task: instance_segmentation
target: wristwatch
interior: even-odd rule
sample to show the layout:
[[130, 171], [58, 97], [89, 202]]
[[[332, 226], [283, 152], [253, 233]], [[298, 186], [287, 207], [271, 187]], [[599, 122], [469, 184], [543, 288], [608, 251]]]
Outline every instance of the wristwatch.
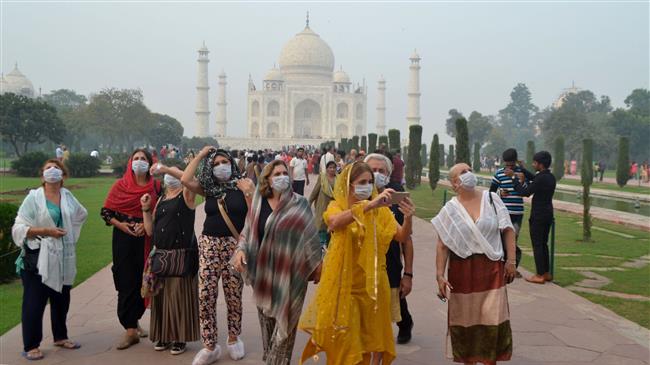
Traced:
[[407, 276], [413, 278], [413, 273], [409, 272], [405, 272], [404, 271], [403, 276]]

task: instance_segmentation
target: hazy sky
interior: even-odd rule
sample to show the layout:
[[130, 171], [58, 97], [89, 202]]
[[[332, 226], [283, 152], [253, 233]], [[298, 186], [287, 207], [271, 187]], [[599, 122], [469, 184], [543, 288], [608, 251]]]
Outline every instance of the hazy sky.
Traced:
[[264, 74], [277, 60], [283, 44], [304, 28], [306, 10], [310, 11], [311, 27], [332, 47], [337, 68], [341, 65], [355, 83], [366, 79], [368, 86], [368, 132], [375, 131], [377, 80], [382, 73], [387, 81], [387, 127], [406, 131], [406, 115], [409, 56], [416, 47], [421, 57], [421, 112], [424, 129], [423, 142], [429, 142], [434, 131], [444, 135], [444, 121], [450, 108], [457, 108], [467, 116], [474, 110], [493, 115], [506, 105], [513, 86], [520, 81], [527, 84], [538, 107], [548, 106], [574, 80], [577, 86], [610, 96], [614, 106], [622, 106], [624, 98], [635, 88], [649, 88], [649, 2], [631, 3], [503, 3], [146, 3], [7, 3], [2, 3], [1, 70], [10, 73], [16, 60], [20, 69], [44, 93], [60, 88], [68, 88], [87, 95], [106, 87], [142, 88], [146, 104], [152, 111], [174, 116], [185, 126], [185, 135], [193, 135], [195, 128], [197, 50], [204, 39], [210, 51], [210, 124], [213, 133], [216, 104], [217, 75], [223, 68], [228, 76], [228, 132], [235, 136], [245, 136], [247, 80], [250, 72], [259, 88]]

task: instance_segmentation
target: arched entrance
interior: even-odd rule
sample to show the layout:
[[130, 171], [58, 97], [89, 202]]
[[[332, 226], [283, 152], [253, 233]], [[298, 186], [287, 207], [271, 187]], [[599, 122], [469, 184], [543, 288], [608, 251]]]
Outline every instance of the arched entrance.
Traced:
[[307, 99], [298, 104], [295, 109], [294, 116], [294, 131], [293, 136], [298, 138], [313, 137], [318, 137], [321, 133], [321, 108], [319, 104], [313, 100]]
[[336, 129], [336, 137], [339, 138], [346, 138], [349, 136], [348, 129], [347, 125], [343, 124], [339, 124]]
[[279, 137], [279, 126], [277, 123], [273, 122], [272, 122], [267, 125], [267, 137], [271, 138], [275, 138]]

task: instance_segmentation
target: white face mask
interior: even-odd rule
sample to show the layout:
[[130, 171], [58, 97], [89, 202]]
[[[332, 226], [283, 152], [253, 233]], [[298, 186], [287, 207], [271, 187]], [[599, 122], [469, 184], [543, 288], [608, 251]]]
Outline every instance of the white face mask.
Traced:
[[174, 189], [181, 187], [181, 181], [173, 176], [169, 174], [165, 174], [164, 179], [164, 185], [169, 188]]
[[149, 165], [147, 161], [143, 160], [136, 160], [132, 161], [132, 169], [136, 175], [142, 175], [146, 174], [149, 169]]
[[372, 184], [358, 184], [360, 185], [355, 185], [354, 189], [355, 189], [354, 193], [355, 197], [359, 200], [365, 200], [369, 198], [371, 196], [373, 187]]
[[63, 172], [57, 167], [52, 166], [43, 171], [43, 177], [46, 183], [56, 183], [60, 182], [63, 178]]
[[388, 176], [385, 175], [379, 172], [375, 172], [373, 173], [374, 177], [375, 185], [378, 189], [382, 189], [383, 188], [387, 185], [389, 180]]
[[225, 181], [229, 180], [232, 174], [232, 169], [230, 164], [225, 164], [221, 164], [213, 167], [213, 175], [220, 181]]
[[477, 181], [476, 175], [469, 171], [465, 173], [460, 175], [460, 182], [461, 180], [460, 186], [465, 189], [468, 190], [472, 190], [476, 187]]
[[276, 176], [272, 178], [272, 189], [278, 192], [282, 192], [287, 191], [290, 185], [290, 181], [289, 176], [285, 175], [280, 175], [282, 176]]

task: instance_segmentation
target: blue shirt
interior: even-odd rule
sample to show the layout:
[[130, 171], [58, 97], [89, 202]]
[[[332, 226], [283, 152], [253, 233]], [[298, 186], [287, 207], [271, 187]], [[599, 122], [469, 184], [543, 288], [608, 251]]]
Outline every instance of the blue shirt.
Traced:
[[[508, 195], [501, 194], [500, 196], [505, 205], [508, 210], [510, 215], [524, 215], [524, 203], [522, 195], [515, 191], [513, 179], [504, 173], [505, 168], [498, 169], [493, 177], [490, 191], [495, 191], [499, 189]], [[512, 170], [517, 173], [522, 173], [525, 171], [518, 166], [517, 166]]]

